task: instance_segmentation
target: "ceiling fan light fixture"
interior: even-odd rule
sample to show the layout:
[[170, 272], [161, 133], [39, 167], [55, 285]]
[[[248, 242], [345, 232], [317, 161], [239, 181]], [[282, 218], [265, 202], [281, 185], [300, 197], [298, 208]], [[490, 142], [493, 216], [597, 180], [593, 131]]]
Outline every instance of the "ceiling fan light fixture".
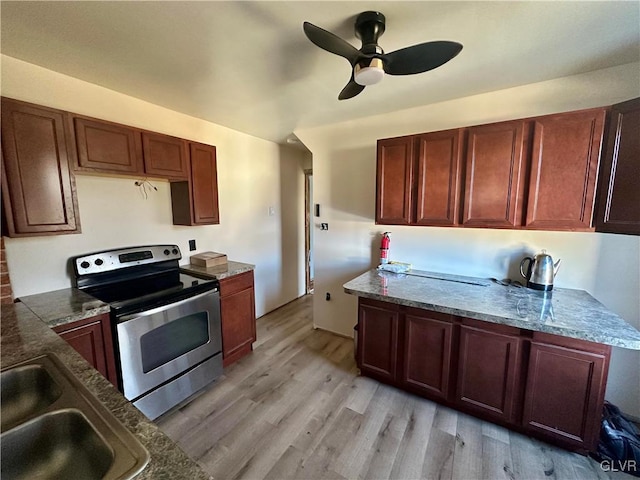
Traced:
[[379, 83], [383, 78], [385, 73], [383, 67], [383, 63], [381, 59], [377, 58], [372, 58], [368, 64], [364, 61], [364, 65], [357, 63], [354, 68], [354, 81], [360, 85], [365, 86], [373, 85]]

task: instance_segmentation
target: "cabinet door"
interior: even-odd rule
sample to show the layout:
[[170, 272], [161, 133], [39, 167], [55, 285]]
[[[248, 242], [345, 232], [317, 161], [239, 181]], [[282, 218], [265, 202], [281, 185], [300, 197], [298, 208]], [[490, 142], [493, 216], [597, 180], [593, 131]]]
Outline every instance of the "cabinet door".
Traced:
[[53, 329], [56, 333], [68, 343], [99, 372], [113, 384], [117, 387], [117, 378], [110, 322], [110, 318], [108, 314], [104, 314], [99, 316], [65, 325], [59, 326]]
[[600, 429], [600, 421], [604, 399], [610, 347], [592, 344], [600, 350], [586, 351], [568, 347], [550, 344], [542, 341], [533, 341], [531, 347], [524, 406], [523, 424], [527, 429], [551, 438], [561, 440], [569, 446], [590, 450], [596, 447]]
[[410, 309], [405, 316], [404, 347], [404, 364], [402, 381], [407, 386], [428, 397], [445, 399], [449, 398], [449, 382], [453, 343], [452, 339], [454, 328], [451, 316], [430, 311]]
[[248, 272], [221, 280], [221, 318], [222, 332], [223, 363], [226, 367], [252, 351], [252, 343], [256, 340], [255, 298], [254, 291], [253, 272]]
[[186, 141], [179, 138], [147, 132], [142, 132], [142, 139], [145, 173], [149, 175], [156, 175], [165, 178], [187, 179], [188, 175], [188, 164], [189, 154]]
[[216, 148], [214, 146], [192, 143], [190, 144], [191, 162], [191, 180], [193, 200], [193, 219], [195, 224], [219, 224], [218, 190], [217, 175]]
[[460, 332], [459, 360], [456, 402], [466, 409], [479, 413], [488, 418], [512, 423], [516, 419], [520, 387], [522, 354], [521, 339], [516, 335], [508, 334], [509, 328], [499, 326], [484, 328], [462, 324]]
[[467, 148], [463, 225], [470, 227], [513, 227], [522, 225], [524, 193], [524, 182], [526, 174], [526, 146], [528, 142], [528, 129], [525, 121], [513, 121], [474, 127], [469, 129]]
[[144, 175], [141, 132], [133, 128], [113, 123], [81, 117], [74, 117], [73, 121], [75, 130], [78, 158], [77, 170], [122, 174], [137, 174]]
[[531, 170], [526, 223], [527, 228], [552, 230], [556, 229], [569, 230], [586, 230], [591, 228], [597, 172], [603, 133], [605, 114], [604, 108], [579, 112], [562, 114], [538, 118], [534, 120], [534, 129]]
[[640, 98], [612, 106], [611, 112], [606, 147], [600, 173], [600, 185], [598, 195], [598, 206], [595, 223], [597, 231], [615, 233], [640, 235]]
[[416, 204], [415, 223], [421, 225], [457, 225], [459, 221], [459, 212], [461, 181], [461, 158], [463, 153], [464, 129], [457, 129], [420, 135], [416, 138], [418, 157], [417, 191]]
[[26, 103], [2, 98], [2, 195], [7, 225], [8, 236], [20, 236], [71, 233], [80, 233], [80, 225], [74, 179], [70, 172], [69, 162], [73, 151], [70, 135], [63, 112]]
[[358, 365], [362, 372], [380, 380], [393, 383], [397, 377], [398, 337], [399, 319], [399, 313], [397, 308], [390, 304], [361, 299], [359, 303], [358, 346]]
[[402, 137], [389, 139], [379, 140], [377, 146], [376, 223], [385, 224], [407, 225], [411, 223], [412, 216], [414, 173], [413, 147], [414, 141], [413, 137]]

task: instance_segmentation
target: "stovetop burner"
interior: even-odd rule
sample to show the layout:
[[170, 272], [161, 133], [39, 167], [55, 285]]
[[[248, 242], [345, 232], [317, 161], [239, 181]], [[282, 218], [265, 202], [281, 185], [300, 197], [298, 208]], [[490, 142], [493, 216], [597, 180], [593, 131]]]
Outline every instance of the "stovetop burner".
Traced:
[[76, 274], [76, 283], [79, 289], [108, 304], [117, 317], [146, 310], [178, 301], [219, 287], [219, 282], [214, 279], [199, 278], [179, 271], [178, 261], [181, 257], [179, 249], [176, 245], [157, 245], [145, 247], [136, 247], [106, 251], [75, 257], [73, 261]]
[[110, 305], [117, 315], [122, 315], [145, 310], [193, 296], [199, 293], [214, 289], [218, 286], [218, 281], [211, 279], [202, 279], [176, 271], [172, 271], [160, 275], [130, 280], [101, 287], [87, 288], [83, 291]]

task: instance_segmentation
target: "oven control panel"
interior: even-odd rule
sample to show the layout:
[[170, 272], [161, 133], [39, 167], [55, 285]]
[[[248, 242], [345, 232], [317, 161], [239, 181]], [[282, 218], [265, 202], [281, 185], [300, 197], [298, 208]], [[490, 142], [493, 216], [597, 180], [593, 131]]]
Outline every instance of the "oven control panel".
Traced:
[[112, 271], [133, 266], [150, 264], [170, 260], [179, 260], [182, 258], [180, 250], [177, 245], [151, 245], [153, 246], [133, 247], [111, 250], [89, 254], [73, 258], [73, 262], [75, 271], [78, 276]]

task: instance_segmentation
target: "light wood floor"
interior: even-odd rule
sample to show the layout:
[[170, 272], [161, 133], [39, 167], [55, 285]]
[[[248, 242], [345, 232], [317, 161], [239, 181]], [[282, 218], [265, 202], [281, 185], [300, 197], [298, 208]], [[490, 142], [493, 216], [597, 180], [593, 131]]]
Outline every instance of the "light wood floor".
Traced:
[[312, 328], [312, 296], [305, 296], [257, 320], [257, 339], [252, 354], [227, 369], [219, 381], [188, 405], [161, 418], [157, 424], [215, 479], [387, 479], [571, 479], [634, 479], [630, 475], [604, 472], [596, 461], [543, 443], [358, 375], [353, 356], [353, 340]]

